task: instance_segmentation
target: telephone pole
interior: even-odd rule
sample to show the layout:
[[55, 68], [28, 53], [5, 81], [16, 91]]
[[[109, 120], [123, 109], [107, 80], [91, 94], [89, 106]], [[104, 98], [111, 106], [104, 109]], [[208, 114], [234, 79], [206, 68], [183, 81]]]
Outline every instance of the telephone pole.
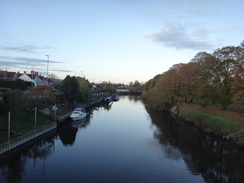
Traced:
[[45, 55], [47, 56], [47, 86], [48, 84], [48, 73], [49, 61], [49, 55]]

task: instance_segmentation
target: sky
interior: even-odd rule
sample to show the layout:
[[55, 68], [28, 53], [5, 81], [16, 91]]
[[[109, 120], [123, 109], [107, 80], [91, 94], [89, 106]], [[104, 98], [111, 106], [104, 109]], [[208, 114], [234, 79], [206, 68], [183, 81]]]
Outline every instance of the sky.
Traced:
[[35, 70], [46, 77], [48, 67], [48, 74], [53, 73], [63, 80], [67, 75], [86, 77], [89, 81], [98, 83], [103, 81], [127, 84], [136, 80], [143, 83], [157, 75], [166, 71], [175, 64], [188, 63], [198, 52], [205, 51], [211, 53], [215, 50], [227, 46], [239, 46], [244, 39], [244, 0], [239, 0], [34, 0], [0, 0], [0, 70], [19, 72]]

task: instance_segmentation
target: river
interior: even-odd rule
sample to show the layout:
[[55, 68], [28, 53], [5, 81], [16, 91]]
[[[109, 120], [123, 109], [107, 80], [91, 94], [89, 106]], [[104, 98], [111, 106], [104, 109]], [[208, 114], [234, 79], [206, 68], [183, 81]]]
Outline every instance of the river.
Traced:
[[54, 182], [65, 183], [85, 182], [83, 183], [95, 182], [118, 183], [122, 182], [155, 183], [162, 182], [167, 183], [188, 182], [186, 183], [197, 182], [212, 182], [216, 183], [231, 182], [235, 182], [239, 183], [244, 182], [244, 150], [233, 144], [218, 137], [203, 133], [189, 123], [180, 120], [176, 120], [167, 113], [151, 111], [144, 106], [139, 97], [121, 96], [119, 101], [115, 102], [110, 106], [98, 107], [89, 114], [86, 120], [75, 123], [71, 122], [57, 130], [55, 130], [0, 157], [0, 182], [13, 183], [17, 182], [32, 183], [50, 183]]

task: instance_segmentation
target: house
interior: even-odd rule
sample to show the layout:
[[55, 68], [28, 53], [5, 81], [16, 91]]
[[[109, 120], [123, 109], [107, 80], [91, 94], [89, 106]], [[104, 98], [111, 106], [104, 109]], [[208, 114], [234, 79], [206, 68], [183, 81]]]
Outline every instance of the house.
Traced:
[[13, 80], [20, 79], [27, 82], [32, 82], [34, 87], [45, 86], [49, 85], [50, 86], [54, 85], [55, 82], [48, 78], [48, 82], [47, 79], [43, 76], [39, 76], [38, 73], [33, 70], [31, 70], [30, 74], [27, 74], [25, 70], [24, 73], [16, 72], [9, 72], [6, 70], [0, 70], [0, 79], [9, 80]]
[[32, 82], [34, 86], [34, 87], [43, 86], [47, 85], [47, 83], [46, 79], [42, 76], [38, 76], [38, 72], [36, 72], [33, 70], [32, 69], [31, 74], [27, 74], [25, 70], [24, 73], [16, 73], [15, 78], [16, 79], [20, 79], [28, 82]]
[[0, 79], [9, 79], [14, 80], [14, 79], [16, 72], [8, 72], [6, 69], [5, 71], [1, 70], [0, 71]]
[[24, 73], [17, 78], [20, 79], [24, 81], [31, 82], [33, 82], [33, 79], [29, 77], [26, 73]]

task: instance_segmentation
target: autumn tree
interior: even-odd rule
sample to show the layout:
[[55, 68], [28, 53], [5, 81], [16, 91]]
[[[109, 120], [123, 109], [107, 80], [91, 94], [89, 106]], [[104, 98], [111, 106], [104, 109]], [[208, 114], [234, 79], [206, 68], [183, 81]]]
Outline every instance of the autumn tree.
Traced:
[[238, 48], [237, 48], [236, 52], [236, 56], [234, 74], [233, 81], [231, 89], [231, 92], [233, 96], [232, 99], [233, 104], [238, 107], [244, 106], [244, 41], [242, 41], [242, 42]]
[[114, 93], [115, 87], [111, 82], [107, 82], [109, 83], [104, 83], [102, 90], [102, 91], [107, 92], [110, 94]]
[[213, 55], [217, 61], [217, 63], [214, 77], [212, 82], [215, 88], [216, 95], [214, 99], [214, 100], [222, 105], [222, 110], [225, 110], [227, 105], [231, 103], [232, 94], [231, 93], [231, 89], [234, 79], [234, 74], [236, 58], [236, 54], [237, 48], [233, 46], [228, 46], [214, 51]]
[[194, 93], [194, 98], [198, 100], [201, 103], [202, 107], [205, 107], [208, 102], [210, 102], [212, 97], [214, 98], [214, 91], [212, 83], [213, 78], [215, 75], [215, 69], [217, 64], [217, 60], [210, 54], [206, 52], [200, 52], [195, 55], [195, 56], [191, 61], [191, 63], [195, 63], [196, 64], [194, 78], [194, 89], [193, 87]]
[[156, 108], [167, 109], [171, 106], [176, 104], [184, 99], [194, 98], [201, 103], [202, 107], [205, 107], [207, 103], [212, 103], [221, 104], [222, 111], [226, 109], [227, 105], [234, 104], [239, 107], [244, 106], [244, 43], [243, 41], [239, 47], [229, 46], [215, 50], [212, 54], [205, 52], [198, 52], [195, 56], [189, 63], [185, 64], [180, 63], [172, 66], [168, 71], [156, 76], [145, 84], [142, 96], [144, 100], [148, 102]]

